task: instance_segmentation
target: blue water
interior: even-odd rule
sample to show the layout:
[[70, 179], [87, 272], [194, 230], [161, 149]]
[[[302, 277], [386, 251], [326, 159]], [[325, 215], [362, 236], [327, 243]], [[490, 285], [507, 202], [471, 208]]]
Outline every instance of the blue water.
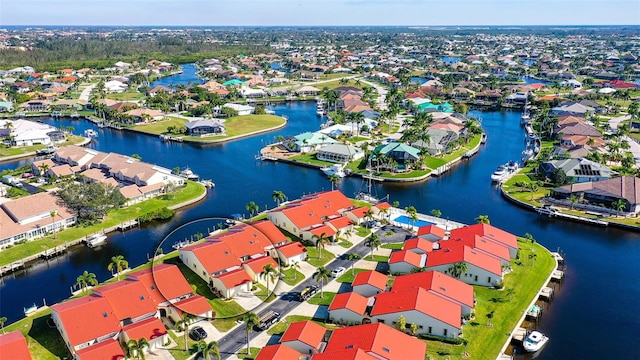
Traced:
[[410, 80], [410, 82], [419, 84], [420, 85], [424, 84], [428, 79], [421, 77], [411, 77]]
[[[447, 174], [424, 182], [407, 184], [383, 183], [373, 185], [378, 196], [390, 195], [390, 201], [400, 201], [400, 207], [413, 206], [421, 213], [429, 213], [431, 209], [439, 209], [445, 218], [471, 224], [479, 214], [488, 215], [493, 225], [518, 235], [530, 232], [539, 243], [552, 250], [560, 248], [564, 251], [569, 266], [565, 283], [559, 290], [551, 306], [546, 309], [538, 328], [552, 339], [537, 359], [585, 359], [636, 358], [638, 353], [637, 332], [640, 327], [640, 312], [635, 311], [640, 294], [640, 284], [636, 276], [640, 271], [640, 238], [638, 234], [611, 228], [596, 227], [559, 220], [551, 220], [507, 203], [492, 184], [489, 177], [497, 165], [519, 158], [524, 146], [524, 133], [519, 123], [521, 113], [508, 111], [471, 112], [471, 116], [480, 117], [489, 140], [470, 161], [458, 164]], [[271, 196], [273, 190], [282, 190], [291, 200], [307, 193], [330, 189], [332, 184], [319, 170], [278, 163], [254, 161], [254, 156], [260, 148], [272, 142], [277, 135], [293, 135], [318, 129], [322, 120], [316, 116], [314, 103], [300, 102], [274, 106], [276, 113], [289, 115], [289, 123], [281, 130], [219, 145], [193, 145], [161, 142], [157, 137], [99, 128], [83, 120], [44, 120], [48, 123], [75, 127], [75, 134], [82, 134], [86, 128], [94, 128], [100, 135], [90, 146], [99, 150], [141, 155], [143, 160], [170, 168], [189, 166], [203, 178], [212, 179], [216, 184], [203, 201], [180, 211], [169, 222], [152, 224], [121, 233], [111, 233], [106, 245], [97, 250], [80, 247], [67, 255], [39, 265], [13, 277], [5, 277], [0, 285], [0, 313], [12, 322], [21, 317], [23, 307], [46, 300], [49, 305], [70, 296], [69, 288], [84, 269], [95, 273], [101, 282], [111, 276], [106, 268], [111, 256], [121, 254], [134, 266], [143, 263], [163, 238], [181, 225], [202, 218], [213, 218], [186, 230], [182, 229], [169, 240], [170, 244], [195, 232], [205, 232], [233, 213], [247, 213], [245, 205], [254, 200], [262, 209], [276, 205]], [[354, 177], [340, 179], [337, 187], [351, 197], [363, 188], [362, 180]], [[593, 339], [595, 335], [606, 335], [606, 346], [585, 346], [584, 339]], [[32, 158], [0, 164], [0, 170], [28, 163]]]
[[440, 58], [441, 60], [442, 61], [447, 64], [453, 64], [458, 62], [462, 59], [460, 57], [444, 56]]
[[548, 81], [536, 78], [529, 76], [524, 76], [523, 79], [526, 85], [527, 84], [542, 83], [547, 85], [552, 84]]
[[156, 86], [163, 86], [168, 87], [172, 85], [183, 85], [187, 86], [191, 84], [202, 84], [203, 80], [196, 76], [196, 72], [197, 68], [194, 64], [186, 64], [180, 66], [183, 72], [179, 74], [161, 78], [151, 83], [150, 87], [152, 88]]
[[411, 225], [417, 227], [421, 227], [431, 225], [433, 225], [433, 223], [419, 219], [415, 221], [413, 220], [409, 217], [405, 215], [401, 215], [401, 216], [395, 218], [393, 221], [398, 222], [402, 224]]
[[536, 63], [536, 60], [531, 59], [527, 59], [522, 61], [523, 65], [528, 66], [530, 66]]

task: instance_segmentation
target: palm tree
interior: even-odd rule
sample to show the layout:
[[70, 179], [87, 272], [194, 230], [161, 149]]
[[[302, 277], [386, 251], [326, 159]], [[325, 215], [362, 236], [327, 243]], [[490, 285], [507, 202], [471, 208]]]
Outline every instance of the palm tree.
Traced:
[[317, 247], [318, 251], [318, 259], [322, 258], [322, 250], [325, 246], [326, 243], [328, 239], [325, 232], [324, 234], [324, 232], [319, 235], [313, 235], [312, 240], [313, 238], [316, 242], [315, 246]]
[[332, 175], [328, 175], [328, 179], [330, 180], [331, 184], [331, 189], [333, 192], [334, 188], [335, 185], [336, 187], [340, 180], [340, 177], [336, 174], [330, 174]]
[[127, 357], [132, 358], [144, 360], [145, 358], [144, 348], [150, 346], [149, 342], [144, 338], [140, 338], [139, 340], [131, 339], [126, 343], [127, 351]]
[[535, 243], [536, 241], [533, 236], [533, 235], [529, 233], [525, 233], [524, 236], [524, 238], [531, 242], [531, 243]]
[[442, 212], [440, 210], [436, 209], [432, 209], [431, 211], [431, 215], [438, 218], [442, 215]]
[[476, 223], [486, 224], [490, 224], [490, 220], [488, 216], [489, 215], [480, 215], [474, 219], [478, 222]]
[[253, 200], [246, 205], [246, 209], [249, 211], [251, 219], [253, 216], [253, 214], [258, 212], [259, 211], [259, 207]]
[[354, 271], [354, 267], [355, 261], [361, 259], [361, 257], [359, 254], [355, 253], [349, 253], [347, 259], [352, 262], [351, 263], [352, 276], [356, 275], [355, 274]]
[[277, 206], [279, 206], [286, 198], [285, 194], [282, 191], [276, 190], [275, 189], [272, 195], [274, 202], [276, 202]]
[[417, 214], [417, 210], [412, 206], [408, 206], [410, 207], [406, 207], [405, 210], [407, 214], [411, 219], [412, 220], [412, 224], [411, 225], [415, 224], [415, 223], [418, 219]]
[[98, 282], [95, 274], [93, 273], [89, 273], [89, 272], [85, 270], [81, 275], [77, 277], [76, 284], [74, 285], [78, 285], [84, 292], [86, 294], [87, 287], [90, 285], [94, 286], [98, 285]]
[[117, 256], [112, 256], [111, 261], [108, 266], [108, 270], [112, 272], [115, 268], [117, 276], [117, 280], [119, 280], [120, 273], [129, 266], [128, 262], [125, 259], [123, 255], [115, 255]]
[[318, 282], [321, 284], [321, 296], [319, 297], [323, 298], [323, 288], [326, 282], [328, 282], [329, 278], [331, 275], [331, 271], [324, 267], [319, 267], [313, 275], [312, 277]]
[[618, 213], [617, 215], [619, 216], [621, 211], [625, 209], [626, 205], [626, 201], [622, 199], [617, 199], [616, 201], [612, 202], [612, 206]]
[[7, 318], [5, 317], [0, 317], [0, 327], [2, 330], [3, 335], [5, 333], [4, 326], [4, 325], [7, 320]]
[[377, 234], [373, 233], [369, 237], [365, 242], [366, 245], [370, 247], [371, 251], [371, 256], [373, 259], [373, 254], [374, 250], [377, 250], [382, 243], [381, 242], [380, 238]]
[[569, 199], [571, 204], [571, 205], [570, 209], [573, 210], [574, 205], [579, 201], [580, 197], [574, 194], [571, 194]]
[[57, 210], [53, 210], [51, 211], [50, 212], [50, 216], [52, 220], [52, 229], [54, 237], [54, 240], [56, 240], [56, 232], [54, 224], [55, 224], [55, 217], [56, 217], [58, 213]]
[[274, 281], [274, 283], [277, 278], [278, 270], [279, 269], [273, 268], [271, 264], [267, 264], [263, 267], [263, 271], [260, 273], [260, 277], [266, 279], [267, 293], [267, 298], [269, 295], [269, 280]]
[[448, 269], [449, 273], [454, 277], [459, 279], [461, 275], [467, 272], [468, 270], [468, 265], [464, 262], [459, 262], [452, 264]]
[[289, 266], [293, 269], [294, 275], [294, 280], [297, 280], [297, 275], [298, 271], [296, 270], [301, 269], [301, 266], [299, 262], [297, 261], [295, 262], [294, 262]]
[[246, 337], [247, 345], [247, 355], [250, 354], [250, 333], [255, 325], [258, 325], [259, 321], [259, 317], [256, 313], [252, 312], [247, 312], [243, 317], [243, 321], [245, 324]]
[[201, 352], [204, 359], [205, 360], [210, 360], [211, 358], [212, 357], [217, 360], [221, 359], [218, 342], [217, 341], [213, 341], [209, 343], [203, 342], [205, 341], [200, 341], [199, 345], [198, 346]]
[[184, 333], [185, 352], [189, 351], [188, 350], [188, 338], [189, 326], [191, 322], [195, 319], [195, 317], [189, 313], [183, 312], [182, 317], [181, 315], [181, 320], [177, 321], [175, 325], [177, 329], [182, 329]]
[[49, 169], [49, 165], [44, 163], [42, 163], [39, 167], [38, 165], [38, 169], [40, 172], [40, 176], [44, 176]]

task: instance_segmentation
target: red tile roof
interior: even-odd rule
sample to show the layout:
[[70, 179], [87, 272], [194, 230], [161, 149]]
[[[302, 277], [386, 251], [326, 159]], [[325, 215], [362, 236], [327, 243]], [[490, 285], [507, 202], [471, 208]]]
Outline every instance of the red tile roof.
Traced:
[[468, 233], [476, 234], [500, 243], [511, 248], [516, 249], [518, 248], [517, 239], [515, 235], [488, 224], [475, 224], [473, 225], [467, 226], [460, 228], [451, 230], [450, 234], [450, 238], [456, 238], [461, 237]]
[[75, 346], [94, 339], [107, 335], [119, 332], [120, 330], [119, 320], [113, 312], [111, 305], [107, 299], [94, 296], [88, 296], [64, 302], [51, 306], [52, 310], [58, 314], [72, 346]]
[[370, 208], [365, 206], [362, 206], [348, 211], [353, 214], [356, 218], [361, 219], [365, 218], [365, 214], [369, 211], [370, 211]]
[[368, 284], [373, 286], [378, 289], [385, 290], [386, 288], [388, 277], [382, 273], [373, 270], [357, 273], [351, 286], [356, 286]]
[[392, 291], [398, 291], [418, 287], [428, 290], [454, 300], [470, 307], [474, 306], [474, 294], [472, 286], [461, 281], [436, 271], [430, 271], [396, 276], [392, 287]]
[[346, 216], [342, 216], [330, 220], [325, 223], [331, 224], [334, 228], [338, 229], [342, 229], [347, 227], [353, 225], [353, 221], [347, 217]]
[[391, 205], [387, 202], [383, 202], [375, 205], [373, 206], [379, 209], [387, 209], [391, 208]]
[[278, 268], [278, 264], [275, 261], [271, 256], [266, 255], [253, 259], [249, 260], [243, 263], [243, 266], [248, 266], [255, 274], [259, 274], [263, 272], [264, 268], [268, 263], [273, 268]]
[[231, 250], [239, 258], [246, 256], [252, 256], [258, 254], [264, 254], [266, 248], [272, 247], [273, 245], [269, 240], [262, 232], [262, 231], [248, 224], [243, 224], [232, 228], [228, 232], [212, 238], [210, 239], [216, 239], [228, 245]]
[[109, 339], [109, 340], [101, 342], [97, 344], [77, 351], [80, 360], [116, 360], [125, 359], [124, 353], [118, 341], [117, 340]]
[[186, 252], [191, 251], [197, 257], [209, 274], [215, 273], [232, 267], [241, 265], [241, 262], [236, 254], [232, 252], [230, 247], [226, 243], [219, 241], [207, 241], [207, 242], [186, 247], [180, 250]]
[[173, 304], [174, 307], [178, 309], [179, 313], [186, 312], [190, 314], [197, 315], [204, 314], [212, 310], [212, 308], [208, 301], [204, 297], [199, 295], [196, 295], [180, 301]]
[[299, 360], [301, 354], [297, 351], [287, 346], [280, 344], [274, 344], [263, 347], [259, 353], [254, 360]]
[[411, 238], [413, 239], [406, 240], [403, 247], [403, 250], [408, 250], [417, 249], [421, 250], [425, 252], [429, 252], [433, 251], [433, 249], [434, 243], [424, 239], [420, 238]]
[[283, 245], [277, 248], [277, 249], [281, 254], [287, 258], [291, 258], [302, 253], [307, 252], [307, 250], [301, 243], [297, 242], [290, 242], [288, 243]]
[[510, 255], [509, 250], [506, 246], [475, 234], [465, 234], [460, 237], [452, 238], [448, 240], [440, 242], [440, 246], [443, 248], [466, 245], [486, 253], [492, 256], [506, 261], [510, 261]]
[[407, 263], [416, 267], [421, 267], [425, 265], [422, 262], [423, 255], [412, 252], [408, 250], [402, 250], [400, 251], [396, 251], [392, 253], [389, 259], [389, 264], [399, 263], [403, 262]]
[[310, 358], [313, 360], [379, 360], [379, 358], [370, 355], [365, 351], [359, 348], [351, 348], [347, 349], [338, 351], [326, 352], [315, 354]]
[[307, 320], [293, 323], [289, 326], [282, 336], [279, 342], [283, 343], [297, 340], [316, 349], [317, 349], [320, 344], [323, 340], [327, 329], [316, 323]]
[[336, 231], [331, 227], [327, 225], [322, 225], [306, 230], [308, 231], [313, 235], [320, 237], [321, 236], [330, 237], [336, 234]]
[[270, 221], [266, 220], [256, 222], [249, 224], [259, 230], [272, 244], [276, 244], [288, 241], [287, 237]]
[[371, 312], [372, 317], [379, 315], [386, 314], [402, 313], [408, 311], [415, 310], [441, 321], [449, 325], [459, 328], [461, 327], [461, 306], [449, 300], [429, 292], [422, 288], [411, 288], [409, 289], [382, 293], [375, 295], [376, 300]]
[[94, 295], [105, 297], [110, 303], [114, 313], [119, 320], [123, 320], [129, 318], [133, 319], [144, 315], [153, 313], [157, 311], [157, 305], [143, 283], [138, 281], [125, 280], [117, 282], [99, 287], [93, 290]]
[[423, 342], [389, 326], [381, 323], [375, 323], [335, 329], [324, 351], [325, 354], [347, 350], [353, 348], [358, 348], [375, 354], [389, 360], [404, 360], [423, 359], [426, 352], [426, 343]]
[[443, 238], [445, 237], [445, 229], [439, 227], [435, 225], [429, 225], [427, 226], [423, 226], [418, 228], [417, 236], [419, 236], [429, 234], [435, 235], [442, 239]]
[[325, 192], [308, 195], [297, 201], [290, 203], [283, 209], [277, 209], [272, 211], [277, 212], [283, 212], [299, 229], [322, 223], [324, 218], [336, 215], [349, 208], [353, 207], [353, 203], [343, 194], [338, 190]]
[[153, 299], [157, 304], [178, 298], [183, 295], [192, 294], [193, 290], [176, 265], [166, 264], [159, 264], [147, 269], [140, 270], [132, 273], [127, 274], [127, 279], [136, 280], [142, 282]]
[[348, 292], [346, 293], [341, 293], [336, 295], [332, 301], [328, 309], [330, 311], [340, 309], [347, 309], [352, 311], [358, 314], [363, 315], [365, 312], [368, 301], [366, 297], [354, 292]]
[[248, 282], [251, 282], [252, 280], [248, 273], [243, 269], [239, 269], [233, 271], [224, 273], [217, 276], [215, 278], [219, 279], [227, 289], [230, 289], [241, 285]]
[[130, 339], [133, 339], [137, 340], [143, 338], [150, 340], [160, 337], [167, 334], [167, 331], [160, 319], [153, 317], [143, 321], [126, 326], [122, 329], [126, 332]]
[[11, 355], [11, 359], [26, 360], [31, 360], [32, 358], [30, 354], [28, 349], [28, 345], [24, 336], [20, 331], [14, 331], [1, 335], [0, 336], [0, 357], [8, 359]]
[[499, 260], [467, 246], [463, 246], [461, 247], [454, 247], [433, 252], [428, 255], [426, 266], [431, 267], [453, 264], [459, 262], [464, 262], [473, 265], [497, 275], [501, 276], [502, 272], [501, 268], [501, 264]]

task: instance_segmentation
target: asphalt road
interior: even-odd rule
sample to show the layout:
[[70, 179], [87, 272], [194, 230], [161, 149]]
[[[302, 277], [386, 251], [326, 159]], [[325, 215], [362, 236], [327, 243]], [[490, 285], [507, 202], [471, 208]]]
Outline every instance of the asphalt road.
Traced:
[[[308, 286], [318, 284], [314, 279], [308, 278], [290, 290], [290, 292], [283, 294], [258, 314], [260, 316], [269, 311], [276, 311], [283, 318], [301, 303], [297, 299], [297, 294]], [[238, 353], [241, 348], [246, 346], [246, 333], [243, 325], [236, 328], [218, 340], [218, 344], [222, 360], [234, 354]], [[393, 226], [383, 226], [375, 232], [380, 236], [382, 243], [402, 242], [410, 236], [409, 231]], [[331, 269], [341, 266], [348, 270], [352, 262], [348, 260], [341, 254], [336, 254], [337, 257], [326, 265], [326, 268]], [[370, 249], [363, 241], [345, 253], [354, 253], [363, 257], [370, 253]], [[258, 331], [254, 328], [250, 334], [250, 339], [256, 336], [262, 331]], [[388, 230], [393, 230], [395, 234], [391, 236], [383, 236]], [[336, 281], [332, 277], [330, 281]]]

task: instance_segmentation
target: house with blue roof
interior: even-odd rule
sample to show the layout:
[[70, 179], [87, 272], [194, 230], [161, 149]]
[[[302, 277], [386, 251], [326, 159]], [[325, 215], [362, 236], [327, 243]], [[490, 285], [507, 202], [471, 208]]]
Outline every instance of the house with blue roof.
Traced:
[[438, 104], [435, 104], [431, 102], [424, 102], [417, 105], [416, 104], [416, 108], [420, 111], [425, 112], [439, 112], [452, 113], [454, 112], [453, 107], [453, 105], [447, 102], [442, 103]]
[[392, 142], [385, 145], [381, 145], [375, 148], [372, 155], [373, 156], [372, 160], [377, 161], [384, 157], [394, 160], [397, 164], [393, 171], [408, 171], [408, 167], [420, 159], [420, 150], [412, 146], [402, 143]]
[[0, 101], [0, 112], [12, 112], [14, 109], [14, 104], [11, 102], [4, 101]]
[[317, 150], [322, 147], [333, 144], [338, 142], [326, 134], [318, 132], [306, 132], [301, 134], [297, 135], [288, 141], [286, 141], [282, 144], [289, 150], [304, 153], [311, 152]]

